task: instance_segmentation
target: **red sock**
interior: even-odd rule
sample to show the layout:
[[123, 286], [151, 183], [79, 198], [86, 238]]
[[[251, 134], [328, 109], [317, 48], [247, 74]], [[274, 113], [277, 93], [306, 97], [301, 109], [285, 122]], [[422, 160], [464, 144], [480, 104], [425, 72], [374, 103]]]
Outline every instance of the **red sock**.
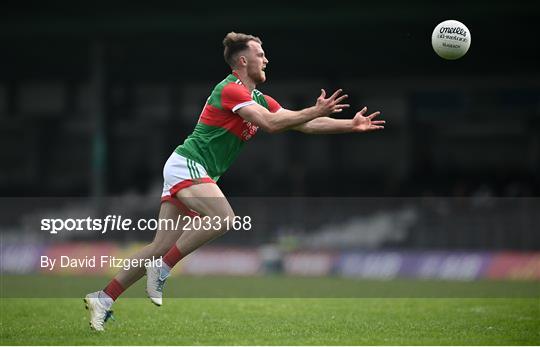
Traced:
[[171, 269], [182, 259], [182, 256], [178, 248], [175, 243], [170, 249], [163, 257], [163, 262], [168, 265]]
[[110, 282], [103, 291], [105, 293], [115, 301], [124, 291], [125, 290], [121, 284], [116, 279], [112, 279]]

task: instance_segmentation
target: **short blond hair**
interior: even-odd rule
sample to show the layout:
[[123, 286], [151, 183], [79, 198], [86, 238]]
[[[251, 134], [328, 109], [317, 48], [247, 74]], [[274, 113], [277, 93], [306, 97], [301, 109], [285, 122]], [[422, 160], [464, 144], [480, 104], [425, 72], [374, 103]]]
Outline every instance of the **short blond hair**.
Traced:
[[223, 41], [224, 49], [224, 58], [227, 63], [231, 68], [235, 68], [235, 62], [236, 54], [248, 48], [248, 42], [253, 41], [257, 42], [262, 45], [262, 42], [260, 38], [252, 35], [242, 33], [230, 32], [225, 36]]

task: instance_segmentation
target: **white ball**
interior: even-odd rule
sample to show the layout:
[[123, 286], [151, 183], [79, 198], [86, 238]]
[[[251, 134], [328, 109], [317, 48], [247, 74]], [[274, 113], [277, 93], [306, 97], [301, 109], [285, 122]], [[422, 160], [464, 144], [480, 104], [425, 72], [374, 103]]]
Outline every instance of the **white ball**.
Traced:
[[432, 34], [432, 45], [435, 52], [444, 59], [453, 60], [460, 58], [466, 54], [470, 46], [471, 40], [471, 36], [467, 27], [461, 22], [454, 20], [446, 20], [436, 26]]

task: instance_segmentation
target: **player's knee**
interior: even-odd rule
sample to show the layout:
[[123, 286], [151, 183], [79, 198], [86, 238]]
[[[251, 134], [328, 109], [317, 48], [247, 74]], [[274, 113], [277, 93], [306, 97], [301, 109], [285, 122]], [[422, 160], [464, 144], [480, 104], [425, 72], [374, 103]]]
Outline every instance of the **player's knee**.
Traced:
[[220, 222], [221, 225], [218, 231], [219, 231], [220, 234], [223, 234], [232, 229], [233, 229], [233, 224], [235, 220], [235, 215], [233, 211], [226, 211], [226, 212], [220, 215], [221, 223]]

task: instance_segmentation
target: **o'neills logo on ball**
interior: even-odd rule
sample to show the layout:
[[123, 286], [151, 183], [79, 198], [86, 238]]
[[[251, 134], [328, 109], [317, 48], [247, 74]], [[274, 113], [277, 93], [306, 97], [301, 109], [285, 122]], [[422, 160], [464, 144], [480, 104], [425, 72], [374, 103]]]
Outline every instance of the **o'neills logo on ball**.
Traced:
[[441, 27], [440, 29], [440, 33], [455, 34], [465, 37], [467, 36], [467, 32], [463, 28], [457, 27]]
[[432, 32], [431, 39], [432, 46], [435, 52], [441, 57], [448, 60], [453, 60], [461, 58], [462, 56], [466, 54], [469, 48], [471, 40], [471, 33], [466, 25], [456, 20], [445, 20], [437, 25]]

